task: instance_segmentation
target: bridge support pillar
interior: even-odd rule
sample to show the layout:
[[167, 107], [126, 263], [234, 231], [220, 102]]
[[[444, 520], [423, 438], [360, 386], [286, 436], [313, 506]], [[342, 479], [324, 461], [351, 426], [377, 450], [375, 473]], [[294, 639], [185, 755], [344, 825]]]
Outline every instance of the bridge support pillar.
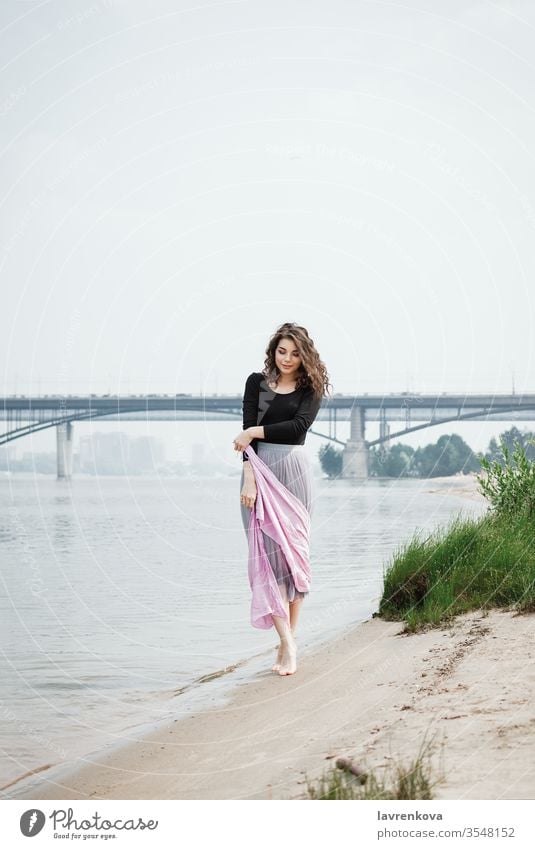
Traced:
[[351, 412], [350, 421], [350, 437], [344, 447], [342, 458], [342, 477], [363, 480], [368, 478], [368, 471], [369, 467], [368, 458], [368, 449], [364, 438], [365, 430], [365, 407], [354, 407]]
[[57, 479], [70, 479], [72, 475], [73, 432], [73, 423], [69, 421], [56, 426], [57, 442]]

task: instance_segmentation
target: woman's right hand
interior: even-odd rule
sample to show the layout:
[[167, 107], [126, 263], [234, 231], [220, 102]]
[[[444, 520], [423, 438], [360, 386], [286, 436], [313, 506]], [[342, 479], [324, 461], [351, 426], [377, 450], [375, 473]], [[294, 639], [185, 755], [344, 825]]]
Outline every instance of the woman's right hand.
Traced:
[[240, 499], [242, 504], [251, 509], [253, 508], [256, 498], [257, 491], [256, 484], [254, 479], [250, 480], [246, 479], [242, 487]]

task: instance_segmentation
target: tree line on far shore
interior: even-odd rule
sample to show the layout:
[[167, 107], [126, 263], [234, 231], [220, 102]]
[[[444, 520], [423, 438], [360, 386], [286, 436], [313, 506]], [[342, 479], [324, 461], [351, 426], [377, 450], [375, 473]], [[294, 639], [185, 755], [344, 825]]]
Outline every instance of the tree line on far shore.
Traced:
[[[425, 478], [454, 475], [460, 473], [465, 474], [482, 471], [481, 458], [489, 462], [503, 463], [503, 456], [499, 446], [501, 442], [512, 452], [517, 444], [522, 447], [528, 460], [535, 460], [535, 433], [525, 430], [521, 432], [515, 427], [501, 433], [498, 439], [492, 438], [485, 453], [475, 453], [459, 434], [443, 435], [435, 442], [415, 449], [411, 446], [401, 443], [372, 446], [369, 451], [369, 476], [390, 478], [409, 477]], [[319, 459], [323, 472], [332, 479], [342, 475], [342, 449], [337, 449], [330, 443], [320, 446]]]

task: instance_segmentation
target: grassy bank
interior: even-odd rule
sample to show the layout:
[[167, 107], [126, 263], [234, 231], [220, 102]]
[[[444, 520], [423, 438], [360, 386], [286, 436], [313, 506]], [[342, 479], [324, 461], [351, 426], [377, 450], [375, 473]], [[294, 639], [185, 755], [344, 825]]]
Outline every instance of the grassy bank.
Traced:
[[413, 631], [427, 625], [436, 625], [464, 612], [481, 608], [514, 607], [523, 612], [535, 612], [535, 463], [527, 458], [525, 448], [519, 443], [512, 451], [501, 441], [501, 458], [490, 461], [480, 458], [484, 474], [478, 476], [479, 490], [489, 502], [489, 511], [481, 519], [468, 519], [458, 516], [445, 528], [440, 528], [425, 539], [419, 534], [396, 552], [384, 576], [384, 588], [378, 614], [386, 619], [406, 619], [406, 630]]
[[383, 594], [379, 608], [379, 615], [386, 619], [405, 619], [407, 631], [417, 630], [423, 626], [447, 621], [457, 614], [475, 609], [513, 606], [525, 612], [535, 610], [535, 523], [532, 516], [490, 513], [480, 519], [468, 519], [458, 516], [447, 526], [439, 529], [425, 539], [419, 534], [395, 553], [391, 564], [385, 573]]

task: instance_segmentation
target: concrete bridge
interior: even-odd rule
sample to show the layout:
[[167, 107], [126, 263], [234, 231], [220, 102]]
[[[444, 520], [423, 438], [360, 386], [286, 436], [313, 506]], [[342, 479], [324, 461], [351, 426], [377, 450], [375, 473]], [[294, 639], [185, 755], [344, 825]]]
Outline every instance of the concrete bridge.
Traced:
[[[351, 395], [338, 393], [324, 400], [311, 432], [343, 447], [343, 477], [363, 479], [368, 476], [368, 455], [370, 446], [381, 444], [419, 430], [450, 422], [491, 419], [496, 421], [531, 420], [535, 417], [535, 394], [432, 394], [404, 393]], [[7, 396], [1, 399], [0, 418], [6, 423], [0, 438], [1, 445], [51, 427], [57, 428], [57, 478], [69, 478], [72, 474], [72, 445], [74, 422], [98, 418], [128, 421], [151, 419], [170, 421], [242, 420], [242, 395], [151, 395], [119, 396], [103, 395], [75, 395]], [[379, 438], [369, 441], [365, 439], [366, 423], [379, 421]], [[350, 433], [348, 441], [337, 437], [337, 424], [350, 421]], [[326, 423], [327, 434], [316, 428], [322, 422]], [[399, 428], [391, 429], [394, 422], [400, 422]]]

